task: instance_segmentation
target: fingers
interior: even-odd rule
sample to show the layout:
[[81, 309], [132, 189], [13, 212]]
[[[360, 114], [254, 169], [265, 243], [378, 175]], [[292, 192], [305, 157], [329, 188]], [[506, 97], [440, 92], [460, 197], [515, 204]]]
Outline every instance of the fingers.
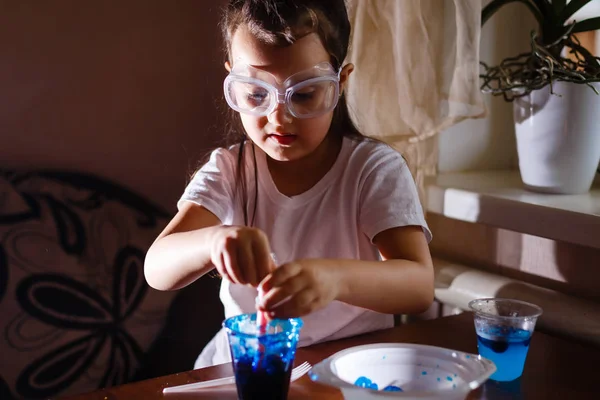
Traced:
[[263, 232], [255, 228], [241, 227], [225, 227], [215, 242], [211, 251], [211, 260], [223, 278], [237, 284], [250, 285], [255, 286], [275, 268], [270, 256], [270, 249], [267, 237]]
[[288, 318], [304, 316], [324, 307], [336, 299], [338, 290], [336, 286], [339, 279], [338, 275], [329, 272], [327, 267], [314, 260], [300, 260], [295, 262], [285, 264], [276, 269], [259, 284], [259, 288], [265, 293], [259, 306], [260, 309], [268, 313], [269, 318]]
[[214, 250], [212, 255], [211, 253], [211, 258], [212, 262], [219, 273], [222, 277], [222, 278], [230, 281], [232, 280], [228, 273], [223, 259], [223, 255], [220, 253], [215, 254]]
[[224, 267], [230, 280], [237, 284], [241, 284], [246, 281], [239, 266], [237, 253], [237, 247], [232, 241], [228, 241], [225, 247], [225, 251], [222, 255]]
[[262, 280], [274, 270], [274, 265], [270, 255], [270, 248], [267, 239], [265, 235], [260, 235], [253, 241], [252, 246], [255, 263], [256, 276], [257, 280], [256, 279], [255, 285], [262, 281]]
[[288, 300], [278, 306], [269, 312], [269, 316], [272, 318], [289, 318], [300, 317], [309, 314], [317, 308], [317, 297], [316, 292], [309, 287], [306, 287], [298, 292]]
[[268, 311], [272, 311], [284, 302], [288, 301], [300, 292], [309, 286], [307, 281], [301, 278], [297, 279], [292, 278], [281, 285], [276, 286], [264, 295], [261, 302], [260, 307]]
[[277, 308], [282, 304], [290, 301], [299, 293], [309, 286], [309, 281], [301, 274], [302, 270], [301, 266], [296, 263], [290, 263], [284, 265], [277, 269], [262, 282], [259, 287], [263, 290], [264, 295], [261, 302], [260, 307], [265, 310], [272, 311]]
[[243, 284], [249, 284], [255, 287], [259, 282], [259, 280], [257, 272], [255, 259], [252, 244], [249, 242], [244, 242], [240, 247], [238, 253], [238, 260], [243, 277]]
[[275, 287], [280, 286], [302, 272], [302, 267], [297, 263], [288, 263], [283, 265], [276, 269], [261, 282], [259, 286], [261, 287], [265, 294]]

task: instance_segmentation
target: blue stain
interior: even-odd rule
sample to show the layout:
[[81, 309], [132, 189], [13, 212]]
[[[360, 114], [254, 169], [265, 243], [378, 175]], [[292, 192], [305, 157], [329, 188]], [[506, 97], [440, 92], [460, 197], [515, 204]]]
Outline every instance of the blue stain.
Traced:
[[399, 387], [391, 385], [384, 388], [383, 391], [394, 392], [403, 392], [403, 390]]
[[423, 375], [427, 375], [427, 371], [422, 371], [421, 374]]
[[369, 389], [378, 390], [378, 385], [370, 380], [369, 378], [362, 376], [355, 381], [354, 385], [360, 387]]
[[440, 376], [439, 378], [438, 376], [437, 381], [440, 382], [441, 380]]
[[452, 377], [448, 376], [445, 378], [449, 381], [452, 381], [454, 379]]
[[470, 357], [470, 355], [466, 355], [466, 358], [469, 359]]
[[383, 357], [384, 361], [385, 360], [387, 356], [385, 354]]

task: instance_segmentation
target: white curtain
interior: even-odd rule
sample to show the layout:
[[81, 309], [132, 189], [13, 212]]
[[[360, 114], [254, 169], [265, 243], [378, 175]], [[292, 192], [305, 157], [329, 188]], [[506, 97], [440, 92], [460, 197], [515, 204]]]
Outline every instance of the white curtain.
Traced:
[[353, 30], [351, 48], [347, 61], [356, 65], [348, 87], [348, 103], [355, 122], [363, 133], [380, 139], [392, 145], [404, 155], [417, 182], [423, 201], [425, 177], [436, 174], [437, 158], [437, 133], [466, 118], [481, 118], [485, 116], [485, 107], [479, 87], [479, 52], [481, 0], [347, 0]]

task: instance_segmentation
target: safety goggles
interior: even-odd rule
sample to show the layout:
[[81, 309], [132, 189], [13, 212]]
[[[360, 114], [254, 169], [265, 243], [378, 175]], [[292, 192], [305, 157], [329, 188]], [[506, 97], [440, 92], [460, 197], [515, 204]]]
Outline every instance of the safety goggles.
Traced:
[[277, 80], [272, 74], [245, 64], [237, 62], [224, 82], [224, 92], [228, 105], [237, 112], [258, 116], [268, 116], [275, 110], [278, 104], [285, 104], [287, 111], [296, 118], [313, 118], [324, 114], [334, 109], [338, 101], [340, 72], [336, 72], [332, 66], [326, 61], [308, 69], [297, 73], [287, 78], [282, 84], [278, 84]]

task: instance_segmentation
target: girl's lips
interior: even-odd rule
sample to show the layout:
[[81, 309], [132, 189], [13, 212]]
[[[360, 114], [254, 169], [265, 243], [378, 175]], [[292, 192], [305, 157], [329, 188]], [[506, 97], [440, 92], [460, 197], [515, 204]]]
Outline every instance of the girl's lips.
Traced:
[[282, 135], [272, 134], [268, 136], [270, 138], [278, 143], [278, 144], [283, 145], [289, 145], [295, 141], [297, 137], [296, 135], [290, 134]]

